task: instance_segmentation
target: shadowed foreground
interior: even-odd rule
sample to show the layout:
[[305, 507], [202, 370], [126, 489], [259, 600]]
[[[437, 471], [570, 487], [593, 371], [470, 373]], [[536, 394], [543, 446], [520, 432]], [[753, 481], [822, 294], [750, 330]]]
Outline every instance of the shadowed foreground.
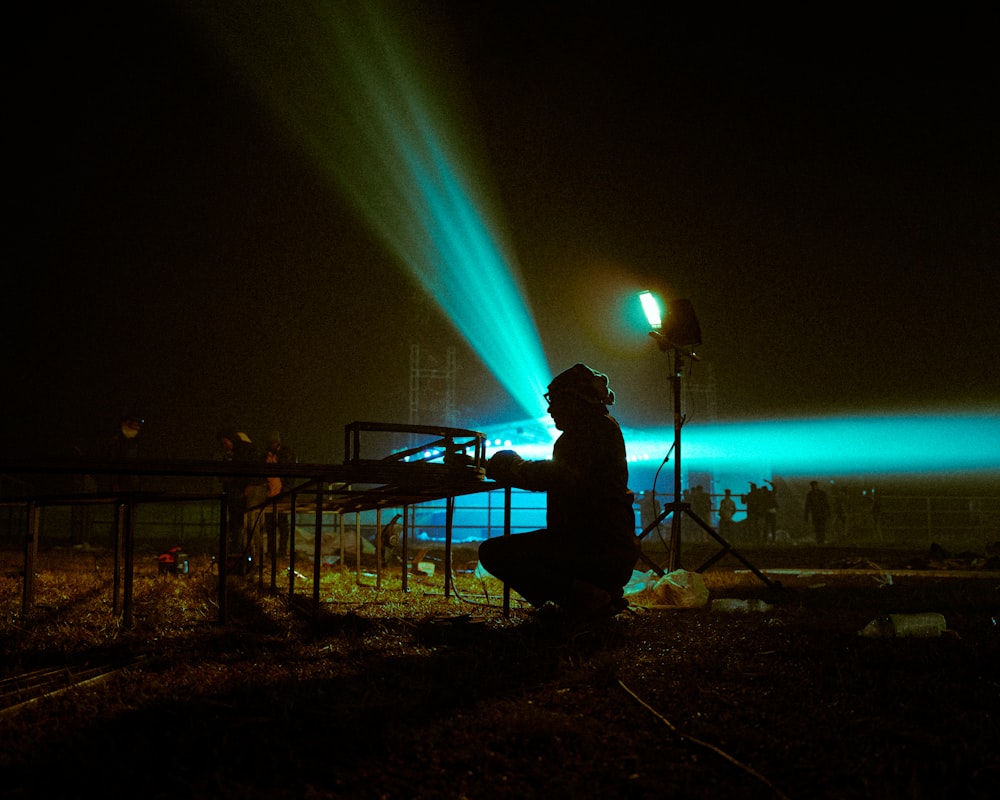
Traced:
[[[71, 573], [40, 574], [38, 606], [26, 620], [18, 618], [17, 578], [7, 569], [3, 584], [3, 679], [7, 691], [52, 666], [75, 670], [85, 681], [33, 700], [10, 700], [0, 718], [0, 797], [143, 796], [149, 798], [385, 798], [732, 797], [847, 798], [994, 797], [1000, 782], [1000, 630], [1000, 574], [888, 576], [871, 567], [900, 567], [907, 554], [829, 550], [755, 552], [757, 567], [839, 567], [837, 572], [781, 574], [782, 588], [772, 588], [726, 561], [704, 575], [712, 597], [762, 598], [771, 609], [739, 615], [709, 608], [654, 609], [648, 592], [634, 597], [633, 609], [610, 622], [570, 630], [548, 617], [516, 608], [504, 619], [498, 585], [459, 574], [457, 596], [444, 600], [441, 580], [412, 578], [409, 596], [400, 594], [398, 578], [384, 577], [377, 592], [373, 576], [332, 573], [322, 583], [323, 609], [317, 621], [289, 610], [286, 599], [259, 595], [252, 583], [234, 583], [228, 626], [215, 624], [214, 576], [206, 569], [187, 578], [137, 577], [135, 630], [120, 630], [110, 618], [107, 586], [83, 589]], [[879, 614], [942, 612], [950, 630], [930, 639], [868, 639], [857, 632]]]

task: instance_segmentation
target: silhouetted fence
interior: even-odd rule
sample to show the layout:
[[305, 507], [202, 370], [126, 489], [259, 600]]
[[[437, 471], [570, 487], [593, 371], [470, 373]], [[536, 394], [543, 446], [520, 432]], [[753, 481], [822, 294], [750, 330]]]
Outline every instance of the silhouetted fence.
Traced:
[[[1000, 497], [887, 495], [879, 497], [879, 508], [862, 501], [840, 513], [832, 510], [828, 528], [828, 544], [911, 546], [922, 547], [935, 542], [952, 548], [977, 547], [1000, 540]], [[214, 547], [219, 529], [219, 505], [215, 502], [159, 503], [152, 501], [137, 505], [135, 526], [137, 542], [154, 548], [176, 545], [195, 550], [199, 543]], [[111, 505], [65, 504], [42, 507], [39, 541], [41, 547], [86, 545], [99, 548], [110, 544], [114, 512]], [[504, 533], [504, 498], [502, 489], [456, 498], [452, 539], [457, 544], [473, 544]], [[443, 543], [446, 529], [446, 501], [436, 499], [414, 509], [410, 535], [413, 542]], [[511, 532], [515, 533], [545, 527], [545, 494], [516, 490], [512, 491]], [[6, 548], [22, 542], [27, 521], [24, 502], [8, 500], [0, 505], [0, 538]], [[785, 503], [779, 510], [780, 544], [807, 544], [813, 538], [798, 504]], [[356, 529], [365, 541], [372, 541], [378, 528], [375, 511], [350, 514], [348, 550]], [[310, 542], [316, 529], [315, 514], [301, 512], [295, 521], [299, 540]], [[342, 524], [336, 512], [323, 513], [320, 525], [324, 535], [338, 533]], [[636, 503], [636, 532], [641, 532], [649, 521], [652, 505], [647, 495], [645, 509]], [[732, 539], [744, 545], [745, 508], [738, 506]], [[684, 539], [700, 540], [702, 532], [684, 519]], [[709, 523], [718, 529], [718, 495], [713, 495]], [[672, 500], [672, 494], [655, 494], [655, 509]], [[669, 533], [669, 516], [660, 524]]]

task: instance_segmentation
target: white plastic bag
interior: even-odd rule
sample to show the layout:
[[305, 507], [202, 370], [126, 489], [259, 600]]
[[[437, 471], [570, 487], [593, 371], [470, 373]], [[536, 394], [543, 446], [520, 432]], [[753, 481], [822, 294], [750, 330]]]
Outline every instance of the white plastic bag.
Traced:
[[632, 576], [628, 583], [623, 587], [623, 592], [625, 596], [638, 594], [652, 588], [659, 578], [654, 571], [642, 572], [637, 570], [633, 570]]
[[658, 601], [662, 605], [691, 608], [702, 607], [708, 602], [709, 594], [702, 577], [699, 573], [682, 570], [676, 570], [662, 576], [653, 586], [652, 590]]

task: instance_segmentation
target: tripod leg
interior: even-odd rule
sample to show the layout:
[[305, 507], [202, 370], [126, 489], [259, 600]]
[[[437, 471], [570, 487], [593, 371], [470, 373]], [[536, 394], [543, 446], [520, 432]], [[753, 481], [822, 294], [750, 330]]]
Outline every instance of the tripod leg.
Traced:
[[666, 517], [672, 513], [673, 509], [672, 504], [667, 504], [664, 511], [659, 514], [637, 537], [637, 538], [641, 540], [660, 524]]
[[[682, 513], [689, 510], [689, 504], [675, 501], [664, 505], [665, 509], [649, 527], [643, 532], [643, 536], [667, 516], [672, 514], [671, 525], [671, 534], [668, 549], [667, 571], [674, 571], [680, 567], [681, 544]], [[659, 570], [660, 575], [664, 573]]]
[[667, 565], [668, 571], [672, 572], [680, 568], [681, 560], [681, 548], [682, 516], [685, 508], [682, 504], [673, 515], [671, 522], [671, 534]]
[[701, 527], [705, 532], [722, 545], [723, 549], [706, 561], [695, 571], [701, 573], [728, 553], [730, 553], [770, 588], [774, 588], [771, 580], [753, 565], [726, 540], [707, 523], [688, 509], [684, 509], [685, 513]]
[[662, 577], [665, 573], [665, 570], [658, 565], [650, 558], [643, 553], [640, 549], [638, 558], [642, 561], [656, 573], [658, 577]]
[[[679, 533], [680, 529], [679, 514], [675, 513], [680, 504], [674, 503], [667, 503], [664, 509], [636, 538], [640, 541], [653, 530], [659, 527], [660, 523], [673, 513], [671, 528], [671, 538], [668, 553], [668, 567], [671, 571], [677, 567], [673, 566], [679, 558]], [[659, 566], [643, 553], [640, 548], [639, 558], [652, 568], [661, 577], [665, 574], [665, 570]], [[675, 551], [675, 539], [678, 544]]]

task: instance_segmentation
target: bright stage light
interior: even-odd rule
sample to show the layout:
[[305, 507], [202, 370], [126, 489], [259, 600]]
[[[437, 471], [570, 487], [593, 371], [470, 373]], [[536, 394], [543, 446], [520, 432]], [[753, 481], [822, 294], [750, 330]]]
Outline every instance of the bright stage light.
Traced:
[[650, 327], [654, 330], [659, 330], [662, 323], [662, 314], [660, 305], [658, 300], [650, 291], [646, 290], [639, 294], [639, 298], [645, 315]]
[[700, 344], [702, 340], [700, 326], [691, 301], [687, 299], [675, 299], [665, 303], [665, 312], [661, 310], [663, 306], [660, 300], [650, 291], [639, 292], [639, 298], [643, 311], [652, 330], [649, 335], [656, 340], [661, 350], [677, 347], [688, 347]]

